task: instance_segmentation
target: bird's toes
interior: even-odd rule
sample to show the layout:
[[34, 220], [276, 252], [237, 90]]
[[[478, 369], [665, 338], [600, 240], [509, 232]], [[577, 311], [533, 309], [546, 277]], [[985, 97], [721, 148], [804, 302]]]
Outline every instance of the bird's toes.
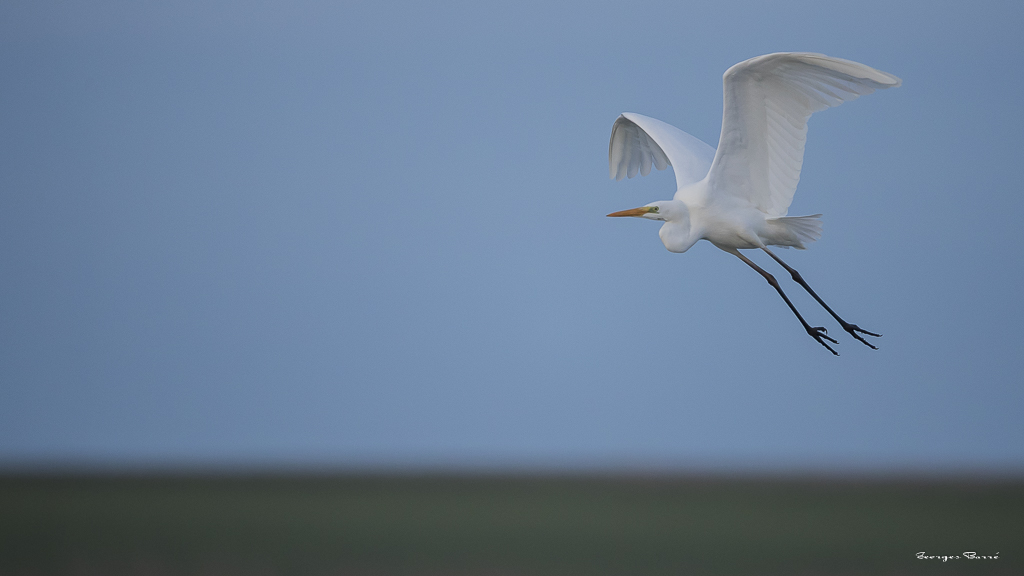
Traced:
[[869, 342], [859, 335], [851, 331], [850, 334], [857, 340], [861, 342], [871, 348], [871, 349], [878, 350], [878, 347]]
[[875, 337], [881, 337], [881, 334], [874, 333], [861, 328], [857, 325], [853, 324], [848, 324], [843, 328], [845, 329], [852, 334], [852, 333], [857, 332], [870, 336]]
[[817, 339], [817, 341], [834, 355], [839, 357], [839, 353], [834, 350], [831, 346], [822, 340], [821, 339]]
[[878, 333], [871, 332], [860, 328], [861, 327], [855, 326], [854, 325], [854, 330], [863, 334], [875, 337], [881, 337], [882, 335]]
[[844, 330], [846, 331], [857, 340], [863, 343], [874, 350], [879, 350], [876, 346], [864, 339], [860, 334], [875, 337], [881, 337], [881, 335], [865, 330], [854, 324], [843, 323]]
[[808, 333], [817, 340], [825, 339], [833, 343], [838, 343], [838, 341], [827, 335], [827, 329], [823, 327], [814, 327], [809, 329]]
[[808, 325], [807, 330], [808, 334], [837, 357], [839, 355], [826, 341], [826, 340], [833, 343], [837, 343], [836, 340], [828, 336], [824, 327], [809, 327]]

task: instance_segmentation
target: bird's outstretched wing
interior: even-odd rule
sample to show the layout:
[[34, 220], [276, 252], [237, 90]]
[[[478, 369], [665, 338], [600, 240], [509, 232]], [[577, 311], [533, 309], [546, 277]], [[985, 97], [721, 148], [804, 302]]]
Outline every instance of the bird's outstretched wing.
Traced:
[[732, 66], [724, 75], [724, 110], [722, 131], [718, 149], [708, 177], [710, 189], [717, 194], [726, 194], [745, 199], [771, 217], [786, 216], [800, 177], [807, 131], [807, 121], [811, 114], [880, 89], [900, 86], [901, 80], [895, 76], [852, 61], [809, 53], [777, 53], [757, 57]]
[[623, 113], [614, 123], [609, 144], [610, 177], [620, 181], [623, 177], [633, 178], [638, 172], [646, 177], [650, 172], [652, 163], [661, 171], [670, 165], [674, 168], [678, 188], [702, 180], [708, 173], [715, 155], [715, 149], [702, 141], [664, 122], [635, 113]]

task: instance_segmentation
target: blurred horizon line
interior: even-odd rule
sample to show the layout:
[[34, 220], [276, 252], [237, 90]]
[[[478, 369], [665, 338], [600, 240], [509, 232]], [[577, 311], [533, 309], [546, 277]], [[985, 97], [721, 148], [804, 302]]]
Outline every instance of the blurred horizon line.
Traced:
[[1024, 483], [1024, 467], [948, 468], [920, 467], [822, 467], [802, 466], [772, 468], [731, 466], [632, 466], [458, 465], [370, 465], [271, 463], [149, 462], [121, 463], [87, 461], [69, 462], [0, 462], [0, 479], [176, 479], [301, 479], [490, 480], [560, 480], [702, 482], [758, 481], [852, 483]]

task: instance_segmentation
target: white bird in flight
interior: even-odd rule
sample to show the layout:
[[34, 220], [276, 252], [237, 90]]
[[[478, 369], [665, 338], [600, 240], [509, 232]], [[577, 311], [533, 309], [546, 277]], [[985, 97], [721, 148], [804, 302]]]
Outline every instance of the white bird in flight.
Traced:
[[742, 249], [761, 249], [781, 265], [848, 333], [871, 348], [878, 349], [860, 335], [881, 337], [843, 320], [810, 287], [797, 272], [768, 249], [768, 245], [801, 248], [821, 237], [821, 214], [793, 217], [787, 216], [800, 176], [810, 114], [882, 89], [901, 86], [900, 78], [852, 61], [811, 53], [776, 53], [756, 57], [732, 66], [724, 73], [724, 109], [722, 130], [718, 149], [664, 122], [634, 113], [623, 113], [614, 123], [609, 145], [610, 176], [614, 179], [649, 174], [652, 164], [660, 170], [673, 166], [678, 189], [672, 200], [654, 202], [639, 208], [612, 213], [610, 217], [632, 216], [665, 222], [658, 233], [668, 251], [682, 253], [702, 239], [735, 256], [762, 275], [784, 300], [809, 335], [835, 355], [839, 354], [826, 342], [837, 343], [823, 327], [811, 327], [802, 317], [773, 276], [738, 251]]

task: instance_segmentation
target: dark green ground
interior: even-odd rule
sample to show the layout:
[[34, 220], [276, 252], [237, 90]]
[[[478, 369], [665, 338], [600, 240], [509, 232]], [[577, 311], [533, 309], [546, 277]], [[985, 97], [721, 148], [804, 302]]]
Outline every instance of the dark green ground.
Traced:
[[[153, 477], [0, 477], [0, 574], [296, 574], [481, 574], [502, 575], [549, 574], [1024, 574], [1024, 482], [839, 481], [726, 479], [689, 479], [324, 476], [288, 477]], [[968, 550], [999, 555], [999, 560], [917, 560], [914, 554], [956, 555]]]

